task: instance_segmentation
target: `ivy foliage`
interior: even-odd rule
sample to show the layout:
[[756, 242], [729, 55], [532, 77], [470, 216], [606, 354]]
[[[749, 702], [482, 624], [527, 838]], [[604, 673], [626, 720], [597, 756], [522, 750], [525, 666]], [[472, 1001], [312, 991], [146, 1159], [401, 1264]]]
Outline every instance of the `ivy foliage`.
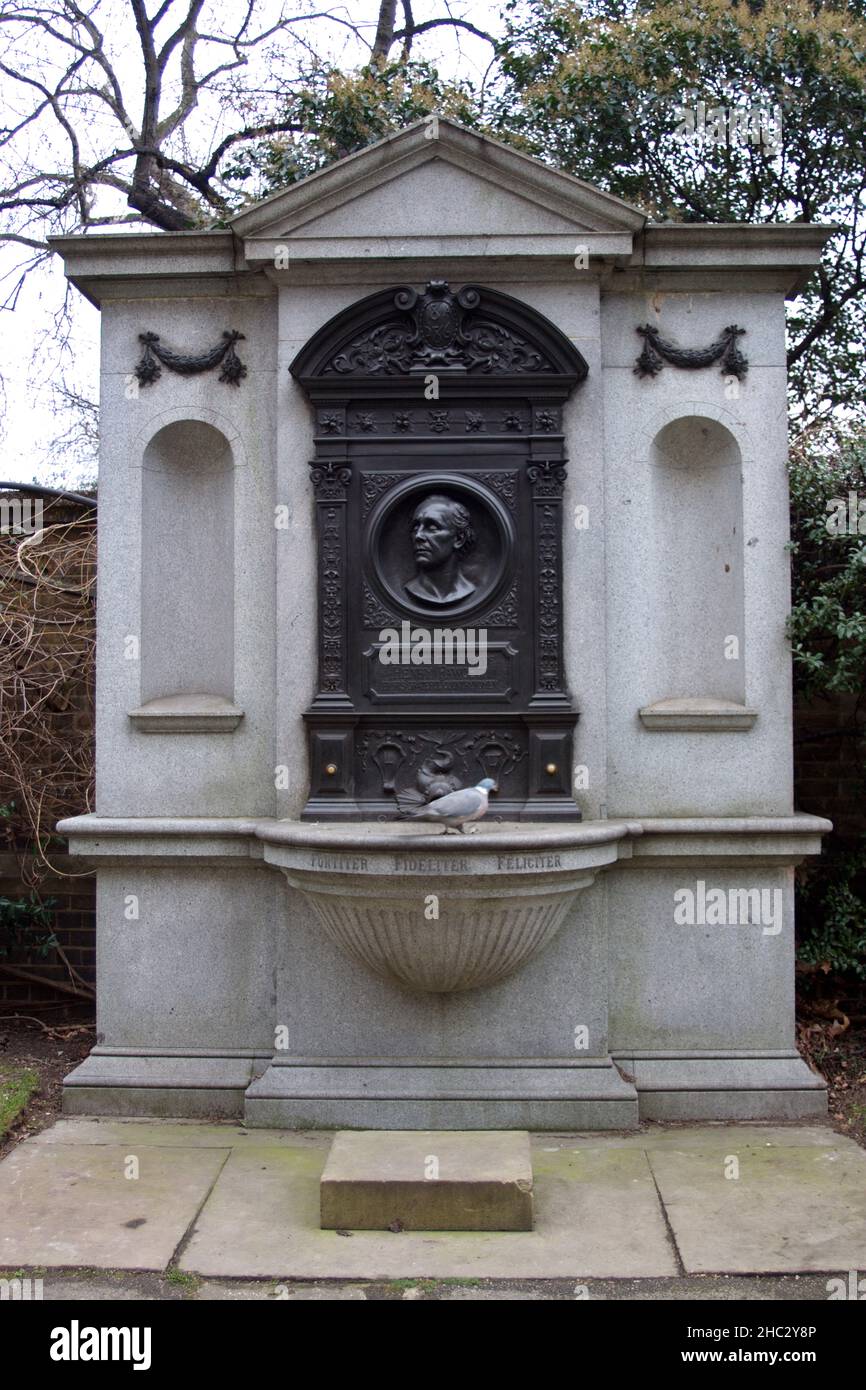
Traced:
[[796, 687], [805, 697], [866, 692], [866, 433], [844, 440], [836, 453], [816, 452], [806, 445], [792, 451], [790, 470], [793, 569], [792, 578], [792, 611], [789, 625]]

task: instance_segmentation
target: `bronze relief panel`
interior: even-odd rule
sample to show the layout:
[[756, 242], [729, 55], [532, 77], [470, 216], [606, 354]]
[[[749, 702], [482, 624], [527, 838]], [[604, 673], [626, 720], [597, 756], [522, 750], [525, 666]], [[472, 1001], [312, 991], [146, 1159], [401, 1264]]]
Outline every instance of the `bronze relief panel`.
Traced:
[[453, 293], [444, 281], [433, 281], [422, 292], [406, 287], [373, 295], [339, 315], [310, 340], [291, 368], [317, 412], [316, 455], [310, 470], [316, 498], [319, 558], [319, 683], [307, 712], [312, 774], [306, 817], [314, 819], [387, 819], [396, 814], [395, 793], [410, 786], [423, 793], [492, 776], [499, 786], [490, 813], [502, 819], [574, 819], [580, 816], [571, 794], [572, 737], [577, 714], [563, 676], [562, 495], [568, 474], [561, 414], [568, 396], [587, 373], [582, 357], [556, 327], [522, 302], [477, 285]]

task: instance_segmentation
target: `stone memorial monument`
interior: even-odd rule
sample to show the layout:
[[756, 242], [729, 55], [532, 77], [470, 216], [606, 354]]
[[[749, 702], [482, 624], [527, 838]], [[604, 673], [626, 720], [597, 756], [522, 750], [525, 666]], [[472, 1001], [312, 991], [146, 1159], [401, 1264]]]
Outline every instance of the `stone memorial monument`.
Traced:
[[[655, 224], [627, 203], [446, 120], [430, 117], [237, 214], [221, 231], [58, 238], [69, 279], [102, 310], [96, 812], [61, 823], [73, 850], [98, 868], [98, 1046], [65, 1082], [69, 1113], [238, 1117], [255, 1126], [478, 1130], [624, 1128], [646, 1119], [798, 1118], [824, 1112], [825, 1089], [794, 1049], [793, 867], [818, 850], [827, 823], [792, 808], [784, 305], [818, 265], [825, 227]], [[446, 827], [414, 814], [445, 795], [479, 786], [490, 794], [485, 815]]]

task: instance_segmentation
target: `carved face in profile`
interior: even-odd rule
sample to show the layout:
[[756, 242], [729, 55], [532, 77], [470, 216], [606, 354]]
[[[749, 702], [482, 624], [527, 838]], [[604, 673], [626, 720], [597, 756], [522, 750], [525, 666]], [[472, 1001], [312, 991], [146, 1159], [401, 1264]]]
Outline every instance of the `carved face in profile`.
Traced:
[[417, 572], [415, 578], [404, 585], [408, 593], [427, 602], [446, 603], [468, 597], [477, 586], [462, 570], [461, 564], [475, 543], [471, 516], [467, 508], [452, 498], [434, 493], [424, 499], [416, 508], [411, 521], [412, 546]]

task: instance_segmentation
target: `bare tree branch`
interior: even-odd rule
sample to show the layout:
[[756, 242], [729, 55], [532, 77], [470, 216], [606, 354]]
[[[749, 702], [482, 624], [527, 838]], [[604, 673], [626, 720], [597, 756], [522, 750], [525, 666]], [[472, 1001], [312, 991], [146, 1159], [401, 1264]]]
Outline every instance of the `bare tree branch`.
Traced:
[[437, 28], [448, 27], [458, 30], [463, 30], [491, 44], [494, 48], [498, 48], [498, 42], [494, 36], [465, 20], [449, 17], [424, 21], [417, 25], [408, 23], [404, 29], [395, 31], [392, 36], [393, 41], [406, 40], [410, 41], [417, 36]]
[[[238, 196], [222, 174], [224, 162], [247, 144], [272, 137], [309, 135], [311, 82], [325, 81], [330, 65], [315, 52], [315, 24], [344, 29], [370, 56], [371, 65], [384, 69], [398, 43], [405, 59], [419, 35], [444, 27], [490, 38], [469, 21], [452, 17], [446, 0], [441, 15], [416, 24], [410, 0], [399, 0], [403, 29], [395, 30], [398, 0], [380, 0], [372, 49], [364, 28], [341, 3], [313, 10], [296, 0], [297, 12], [269, 9], [268, 0], [235, 0], [234, 7], [222, 7], [217, 0], [161, 0], [151, 14], [149, 0], [128, 0], [128, 26], [121, 36], [102, 18], [104, 0], [0, 0], [0, 71], [8, 90], [26, 97], [6, 129], [0, 129], [0, 238], [30, 248], [36, 241], [39, 221], [46, 235], [135, 222], [166, 230], [192, 229], [230, 211]], [[296, 75], [282, 76], [270, 90], [241, 76], [255, 59], [261, 66], [280, 43], [296, 57]], [[66, 146], [53, 168], [40, 165], [46, 149], [57, 152], [59, 135]], [[110, 203], [120, 196], [126, 205], [125, 213]]]

